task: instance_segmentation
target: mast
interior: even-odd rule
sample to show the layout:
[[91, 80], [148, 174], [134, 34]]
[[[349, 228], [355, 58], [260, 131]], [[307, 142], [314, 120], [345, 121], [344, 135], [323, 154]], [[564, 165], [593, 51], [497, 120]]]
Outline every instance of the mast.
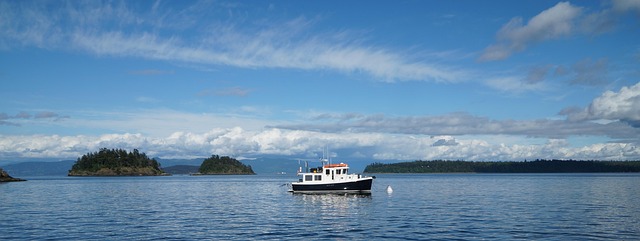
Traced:
[[[327, 161], [328, 164], [331, 164], [331, 160], [329, 152], [328, 145], [325, 145], [323, 152], [323, 161]], [[326, 154], [326, 159], [325, 156], [325, 152]]]

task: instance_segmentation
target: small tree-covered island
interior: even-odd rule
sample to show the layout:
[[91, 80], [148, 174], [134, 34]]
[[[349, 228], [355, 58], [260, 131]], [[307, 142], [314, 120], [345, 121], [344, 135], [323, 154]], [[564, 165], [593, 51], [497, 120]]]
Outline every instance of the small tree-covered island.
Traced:
[[199, 173], [193, 175], [253, 175], [255, 174], [251, 167], [246, 165], [235, 159], [227, 156], [212, 155], [212, 156], [204, 160], [199, 169]]
[[135, 149], [131, 152], [121, 149], [113, 149], [102, 148], [98, 152], [88, 153], [77, 159], [76, 163], [72, 167], [67, 176], [156, 176], [169, 175], [162, 170], [159, 163], [154, 159], [148, 158], [146, 154], [142, 153]]

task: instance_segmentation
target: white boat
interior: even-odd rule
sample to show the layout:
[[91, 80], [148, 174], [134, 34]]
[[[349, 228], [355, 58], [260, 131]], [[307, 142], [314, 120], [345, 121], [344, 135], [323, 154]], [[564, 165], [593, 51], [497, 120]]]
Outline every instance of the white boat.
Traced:
[[298, 173], [300, 179], [296, 182], [291, 183], [291, 192], [296, 193], [371, 193], [372, 182], [375, 177], [363, 176], [359, 174], [355, 174], [349, 173], [349, 166], [343, 162], [338, 164], [326, 164], [320, 167], [315, 168], [311, 168], [302, 172], [301, 167]]

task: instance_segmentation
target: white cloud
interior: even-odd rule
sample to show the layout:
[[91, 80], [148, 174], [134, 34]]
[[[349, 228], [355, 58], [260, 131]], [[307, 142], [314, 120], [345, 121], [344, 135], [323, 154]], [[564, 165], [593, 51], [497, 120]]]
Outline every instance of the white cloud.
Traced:
[[604, 92], [602, 95], [594, 99], [589, 106], [583, 109], [566, 109], [562, 112], [567, 115], [569, 119], [573, 121], [594, 120], [604, 119], [609, 120], [617, 120], [625, 122], [635, 127], [640, 127], [640, 83], [636, 83], [635, 85], [628, 87], [622, 87], [618, 92], [608, 91]]
[[482, 55], [479, 59], [488, 61], [505, 59], [514, 53], [525, 49], [530, 45], [542, 41], [570, 35], [575, 29], [574, 22], [581, 13], [581, 8], [574, 6], [567, 2], [561, 2], [530, 19], [527, 24], [523, 24], [523, 19], [519, 17], [511, 19], [508, 23], [503, 26], [497, 34], [498, 43], [487, 47]]
[[613, 0], [613, 8], [614, 10], [619, 12], [634, 11], [640, 14], [640, 1], [634, 0]]
[[535, 120], [493, 120], [486, 117], [476, 116], [462, 112], [436, 116], [389, 117], [382, 115], [364, 115], [349, 113], [342, 116], [336, 115], [328, 115], [314, 122], [310, 120], [302, 124], [281, 124], [274, 127], [295, 130], [304, 130], [337, 133], [345, 132], [350, 133], [378, 133], [434, 135], [508, 135], [553, 138], [565, 138], [571, 136], [605, 136], [617, 139], [631, 139], [639, 141], [640, 129], [616, 122], [602, 124], [590, 122], [577, 122], [573, 121], [541, 119]]
[[568, 2], [559, 2], [554, 6], [539, 13], [524, 24], [522, 17], [517, 17], [513, 18], [500, 29], [496, 35], [497, 42], [487, 47], [478, 60], [487, 61], [504, 60], [513, 54], [524, 50], [530, 46], [544, 41], [568, 37], [574, 34], [581, 34], [596, 35], [608, 32], [614, 29], [620, 17], [628, 12], [634, 12], [640, 15], [640, 5], [639, 1], [633, 0], [613, 0], [610, 8], [606, 8], [599, 11], [586, 14], [583, 7], [573, 5]]
[[431, 139], [438, 139], [431, 145], [434, 146], [455, 146], [461, 144], [457, 142], [456, 139], [450, 136], [432, 136]]
[[[162, 158], [180, 158], [203, 157], [213, 154], [253, 157], [267, 155], [310, 156], [320, 152], [321, 148], [328, 145], [343, 156], [357, 156], [374, 159], [399, 159], [404, 160], [427, 159], [515, 160], [546, 158], [601, 159], [639, 159], [640, 128], [633, 128], [640, 118], [640, 83], [615, 91], [607, 91], [598, 97], [586, 108], [576, 108], [566, 111], [567, 119], [509, 120], [496, 120], [462, 112], [436, 116], [389, 117], [382, 115], [368, 115], [356, 113], [315, 113], [312, 118], [297, 123], [281, 122], [251, 115], [228, 115], [187, 113], [165, 109], [138, 110], [134, 112], [66, 112], [74, 117], [48, 124], [69, 128], [99, 129], [118, 134], [98, 135], [0, 135], [0, 159], [35, 157], [49, 157], [72, 158], [103, 147], [112, 148], [138, 149]], [[47, 119], [60, 117], [56, 112], [38, 112], [34, 114], [20, 112], [16, 114], [0, 113], [0, 121], [13, 121], [36, 120], [35, 115]], [[572, 146], [566, 139], [573, 137], [583, 138], [578, 146]], [[601, 119], [612, 120], [605, 122], [593, 122]], [[607, 141], [616, 141], [619, 143], [603, 143]], [[597, 141], [585, 141], [591, 137]], [[545, 144], [539, 140], [549, 140]]]
[[331, 150], [337, 153], [339, 157], [357, 156], [377, 160], [410, 160], [453, 159], [476, 160], [519, 160], [541, 158], [627, 160], [640, 158], [640, 149], [636, 144], [624, 143], [612, 143], [594, 144], [578, 147], [571, 147], [567, 141], [551, 139], [546, 144], [524, 144], [468, 138], [455, 139], [456, 145], [433, 145], [445, 138], [422, 136], [394, 135], [370, 133], [346, 134], [338, 134], [276, 129], [274, 128], [255, 131], [238, 128], [217, 128], [204, 133], [177, 132], [165, 137], [150, 137], [139, 134], [114, 134], [94, 136], [23, 135], [19, 136], [7, 135], [0, 136], [0, 160], [23, 158], [53, 157], [74, 159], [88, 152], [92, 152], [104, 147], [109, 148], [138, 149], [153, 157], [168, 158], [188, 158], [205, 157], [213, 154], [252, 157], [275, 155], [283, 155], [295, 157], [307, 157], [317, 155], [326, 144], [330, 145]]

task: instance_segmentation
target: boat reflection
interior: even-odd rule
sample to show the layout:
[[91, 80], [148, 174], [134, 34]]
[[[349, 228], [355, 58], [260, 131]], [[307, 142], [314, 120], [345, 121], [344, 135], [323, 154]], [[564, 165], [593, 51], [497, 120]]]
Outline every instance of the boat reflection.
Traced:
[[289, 192], [294, 196], [326, 196], [345, 197], [365, 198], [371, 198], [371, 194], [370, 192], [356, 193], [301, 193]]
[[337, 193], [315, 194], [301, 194], [295, 193], [291, 196], [294, 196], [299, 201], [301, 205], [311, 207], [322, 210], [327, 211], [334, 210], [346, 210], [362, 204], [363, 203], [369, 203], [372, 198], [370, 193], [361, 194], [343, 193], [341, 194]]

